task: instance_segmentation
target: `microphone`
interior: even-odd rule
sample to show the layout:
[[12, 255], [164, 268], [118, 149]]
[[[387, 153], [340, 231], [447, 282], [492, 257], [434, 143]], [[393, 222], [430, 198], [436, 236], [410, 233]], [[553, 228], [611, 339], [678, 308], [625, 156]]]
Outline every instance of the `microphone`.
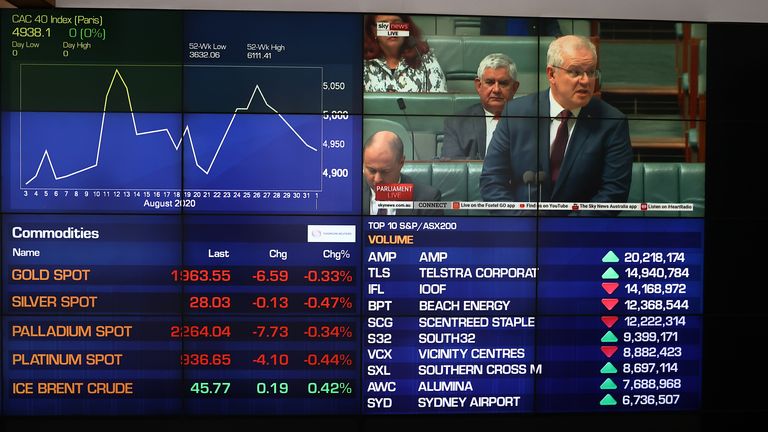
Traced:
[[547, 177], [546, 173], [543, 171], [538, 171], [536, 180], [539, 194], [539, 197], [538, 202], [541, 203], [542, 199], [542, 188], [541, 186], [545, 181]]
[[524, 172], [523, 177], [523, 182], [528, 185], [528, 202], [531, 202], [531, 184], [536, 181], [536, 174], [532, 171], [528, 171]]
[[403, 112], [405, 120], [412, 138], [412, 148], [415, 152], [415, 137], [412, 126], [409, 120], [409, 116], [407, 115], [405, 102], [403, 98], [398, 98], [396, 99], [399, 109]]
[[421, 53], [418, 46], [418, 41], [414, 38], [409, 38], [413, 47], [414, 47], [420, 59], [421, 65], [424, 71], [424, 76], [425, 76], [423, 88], [422, 92], [429, 92], [429, 72], [424, 61], [424, 58]]

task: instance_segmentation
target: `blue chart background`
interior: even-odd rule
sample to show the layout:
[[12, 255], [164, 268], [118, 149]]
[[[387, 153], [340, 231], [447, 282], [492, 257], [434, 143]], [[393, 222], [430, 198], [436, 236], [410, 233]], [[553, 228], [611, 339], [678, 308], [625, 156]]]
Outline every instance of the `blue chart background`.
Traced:
[[[26, 112], [10, 114], [12, 121], [21, 116], [21, 130], [17, 129], [11, 132], [20, 132], [23, 142], [20, 150], [22, 158], [22, 171], [20, 180], [25, 187], [43, 188], [164, 189], [179, 188], [180, 157], [166, 132], [138, 136], [134, 133], [131, 115], [127, 113], [49, 113]], [[168, 129], [172, 137], [179, 137], [181, 115], [176, 114], [135, 114], [139, 132], [158, 129]], [[99, 143], [101, 142], [98, 166], [66, 178], [60, 178], [95, 164]], [[43, 155], [47, 150], [51, 163], [44, 161], [36, 178], [29, 182], [34, 177]], [[104, 127], [100, 142], [99, 135], [102, 117], [104, 117]], [[16, 145], [14, 149], [18, 148], [19, 136], [11, 136]], [[55, 180], [51, 165], [55, 168], [59, 180]]]
[[[184, 153], [185, 162], [184, 181], [185, 189], [285, 191], [321, 191], [322, 143], [322, 84], [323, 67], [237, 67], [192, 66], [184, 68], [185, 108], [184, 124], [189, 128]], [[218, 147], [219, 153], [213, 161]]]
[[[97, 166], [66, 178], [62, 177], [96, 164], [102, 113], [4, 112], [2, 116], [4, 169], [3, 178], [7, 193], [3, 195], [4, 209], [51, 210], [57, 208], [64, 210], [118, 209], [128, 207], [136, 210], [138, 199], [130, 203], [66, 200], [52, 200], [25, 198], [21, 187], [28, 188], [28, 195], [39, 189], [128, 189], [180, 190], [181, 185], [181, 156], [166, 132], [139, 136], [135, 134], [130, 113], [107, 113], [104, 119], [104, 128], [101, 140], [101, 149]], [[176, 141], [181, 134], [181, 114], [137, 113], [135, 117], [139, 132], [167, 128]], [[55, 168], [59, 180], [55, 180], [51, 165]], [[50, 159], [42, 160], [47, 149]]]
[[[233, 121], [225, 140], [221, 140], [231, 119], [232, 114], [187, 114], [184, 119], [192, 134], [196, 158], [190, 145], [185, 145], [184, 156], [185, 160], [184, 182], [186, 190], [208, 189], [215, 190], [302, 191], [321, 191], [321, 168], [320, 115], [289, 115], [283, 116], [314, 150], [307, 147], [277, 115], [259, 114], [238, 114]], [[219, 153], [214, 158], [218, 147]]]
[[[309, 191], [309, 197], [296, 199], [255, 199], [246, 203], [198, 200], [195, 210], [209, 212], [238, 211], [359, 214], [361, 141], [361, 78], [358, 60], [362, 51], [362, 35], [348, 32], [361, 26], [356, 15], [214, 12], [185, 13], [185, 62], [184, 95], [185, 124], [189, 124], [200, 164], [207, 168], [235, 108], [245, 106], [257, 85], [263, 96], [255, 94], [246, 116], [238, 116], [209, 175], [195, 167], [189, 146], [185, 146], [184, 187], [191, 190]], [[196, 55], [207, 50], [195, 49], [207, 44], [226, 47], [213, 57], [203, 58]], [[323, 111], [347, 111], [349, 120], [322, 120]], [[348, 169], [348, 176], [339, 178], [323, 177], [321, 172], [334, 168]], [[322, 91], [323, 81], [345, 83], [347, 87], [339, 91]], [[322, 141], [344, 139], [347, 145], [342, 149], [322, 148]], [[279, 112], [313, 150], [305, 145], [273, 111]], [[322, 37], [322, 50], [315, 42], [315, 37]], [[249, 53], [259, 53], [262, 58], [248, 58]]]
[[[360, 29], [359, 15], [219, 12], [185, 12], [183, 55], [187, 62], [179, 64], [176, 56], [165, 64], [121, 64], [89, 57], [91, 63], [31, 64], [27, 67], [47, 67], [37, 74], [50, 77], [50, 88], [66, 87], [95, 101], [77, 112], [2, 112], [3, 209], [7, 211], [72, 211], [178, 213], [183, 203], [186, 212], [228, 213], [360, 214], [362, 110], [360, 64], [362, 37], [349, 29]], [[57, 70], [73, 74], [73, 66], [95, 79], [73, 84], [57, 78]], [[250, 191], [249, 196], [176, 195], [181, 191]], [[172, 83], [150, 91], [155, 69]], [[128, 101], [129, 92], [138, 132], [159, 131], [139, 137], [133, 127]], [[334, 48], [318, 50], [313, 35], [322, 36], [325, 46]], [[342, 113], [342, 118], [323, 119], [324, 111]], [[101, 142], [99, 136], [105, 100], [107, 109]], [[249, 107], [238, 112], [225, 139], [224, 134], [237, 108]], [[345, 142], [344, 146], [323, 147], [323, 141]], [[183, 112], [156, 113], [158, 100], [163, 109]], [[193, 198], [195, 202], [173, 202], [177, 198]], [[114, 71], [119, 70], [124, 81], [114, 80]], [[334, 83], [329, 90], [323, 90], [323, 82]], [[74, 196], [74, 189], [89, 189], [87, 198], [83, 190]], [[173, 148], [184, 135], [180, 149]], [[280, 196], [263, 194], [280, 191]], [[54, 197], [52, 188], [62, 192]], [[20, 100], [21, 109], [30, 109]]]
[[[142, 207], [143, 197], [104, 201], [55, 200], [25, 197], [23, 188], [31, 195], [35, 190], [60, 189], [177, 191], [182, 189], [182, 156], [184, 160], [184, 189], [203, 190], [293, 191], [312, 192], [309, 201], [199, 201], [199, 208], [210, 211], [246, 211], [277, 212], [281, 211], [358, 213], [359, 209], [359, 165], [360, 151], [355, 144], [360, 131], [360, 116], [352, 116], [345, 122], [328, 123], [324, 128], [327, 137], [346, 139], [346, 149], [330, 150], [321, 146], [321, 115], [283, 115], [286, 120], [315, 151], [307, 147], [277, 115], [239, 113], [235, 118], [215, 160], [214, 156], [233, 114], [189, 114], [182, 117], [178, 114], [134, 113], [138, 132], [161, 131], [140, 136], [134, 131], [131, 114], [110, 112], [105, 115], [103, 133], [99, 139], [103, 113], [3, 112], [2, 117], [5, 168], [2, 179], [8, 193], [3, 196], [4, 208], [31, 210], [103, 210], [152, 211]], [[184, 154], [173, 147], [183, 132], [182, 124], [189, 125], [197, 158], [193, 154], [188, 134], [183, 142]], [[347, 169], [350, 175], [345, 178], [322, 177], [322, 167]], [[92, 166], [84, 172], [66, 176]]]

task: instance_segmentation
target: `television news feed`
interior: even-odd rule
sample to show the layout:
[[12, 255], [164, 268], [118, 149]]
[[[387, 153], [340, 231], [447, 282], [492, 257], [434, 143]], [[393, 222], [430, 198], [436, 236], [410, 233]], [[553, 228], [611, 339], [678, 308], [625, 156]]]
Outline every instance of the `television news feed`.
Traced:
[[[381, 207], [389, 209], [425, 210], [438, 208], [446, 215], [589, 215], [629, 217], [704, 217], [706, 70], [706, 24], [689, 23], [664, 23], [667, 32], [649, 30], [655, 22], [636, 22], [646, 29], [625, 30], [634, 25], [629, 21], [426, 16], [415, 15], [406, 23], [377, 22], [378, 35], [415, 48], [419, 56], [431, 55], [438, 62], [446, 83], [444, 91], [426, 91], [422, 88], [382, 88], [364, 93], [364, 139], [383, 129], [396, 133], [403, 143], [405, 163], [401, 171], [418, 183], [437, 187], [442, 193], [438, 203], [399, 198], [394, 186], [382, 184]], [[586, 37], [595, 45], [599, 75], [593, 82], [593, 97], [616, 109], [596, 115], [589, 112], [579, 120], [592, 131], [604, 127], [600, 123], [622, 122], [629, 133], [629, 146], [622, 147], [622, 162], [613, 156], [606, 140], [598, 141], [599, 151], [582, 132], [576, 134], [570, 150], [577, 153], [586, 141], [588, 157], [571, 156], [564, 166], [568, 174], [561, 183], [593, 183], [580, 194], [553, 193], [546, 138], [555, 136], [543, 129], [555, 114], [548, 112], [548, 100], [529, 101], [530, 109], [502, 112], [507, 100], [518, 100], [550, 89], [546, 70], [548, 45], [558, 37], [571, 34]], [[482, 178], [495, 126], [499, 123], [514, 133], [531, 131], [527, 150], [503, 146], [502, 156], [513, 159], [527, 158], [523, 164], [497, 164], [487, 177], [495, 182], [508, 181], [507, 187], [493, 185], [494, 192], [483, 196]], [[485, 85], [478, 68], [485, 57], [500, 54], [512, 62], [506, 89], [497, 84]], [[417, 45], [411, 33], [390, 29], [393, 24], [404, 30], [415, 25], [425, 45]], [[612, 187], [618, 175], [623, 175], [619, 192], [608, 196], [600, 192]], [[507, 67], [497, 62], [485, 69], [487, 75]], [[422, 65], [415, 69], [427, 80], [431, 71]], [[594, 160], [592, 165], [581, 164], [586, 157]], [[364, 75], [373, 75], [369, 66]], [[524, 150], [531, 154], [511, 153]], [[399, 69], [393, 73], [407, 74]]]
[[[30, 418], [37, 416], [182, 416], [361, 416], [429, 414], [521, 414], [690, 412], [702, 408], [706, 24], [697, 23], [474, 16], [219, 11], [63, 9], [2, 11], [2, 159], [2, 213], [3, 415]], [[572, 112], [570, 120], [552, 112], [552, 100]]]

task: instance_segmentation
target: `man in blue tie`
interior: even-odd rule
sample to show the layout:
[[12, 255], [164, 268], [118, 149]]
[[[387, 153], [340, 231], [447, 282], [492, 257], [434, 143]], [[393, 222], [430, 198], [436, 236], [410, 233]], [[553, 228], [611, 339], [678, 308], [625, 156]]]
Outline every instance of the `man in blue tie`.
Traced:
[[[599, 99], [593, 97], [596, 82], [599, 78], [596, 49], [586, 37], [569, 35], [556, 39], [550, 44], [547, 55], [546, 75], [550, 86], [549, 90], [510, 101], [506, 106], [489, 146], [480, 180], [481, 195], [484, 201], [533, 201], [577, 203], [582, 202], [617, 203], [627, 201], [631, 181], [633, 157], [627, 119], [621, 112]], [[611, 211], [573, 212], [575, 215], [615, 216], [618, 212]], [[535, 192], [531, 195], [531, 182]]]

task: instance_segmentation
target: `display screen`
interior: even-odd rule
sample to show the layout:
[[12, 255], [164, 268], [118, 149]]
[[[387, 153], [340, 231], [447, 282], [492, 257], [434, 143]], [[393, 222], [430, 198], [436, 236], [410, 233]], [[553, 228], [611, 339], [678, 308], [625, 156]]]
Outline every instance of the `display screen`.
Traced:
[[[4, 207], [7, 211], [163, 213], [186, 211], [236, 213], [358, 213], [359, 182], [349, 175], [350, 166], [359, 160], [360, 150], [352, 144], [359, 137], [360, 121], [359, 45], [349, 42], [348, 31], [357, 27], [358, 18], [353, 15], [242, 13], [210, 12], [59, 11], [51, 13], [10, 13], [3, 16], [6, 35], [4, 72], [3, 152], [8, 165], [3, 169]], [[331, 55], [319, 55], [304, 34], [323, 34], [328, 43], [338, 46]], [[301, 33], [290, 31], [287, 22], [302, 29]]]
[[11, 416], [348, 415], [681, 412], [701, 410], [704, 325], [705, 165], [709, 144], [706, 140], [706, 24], [697, 23], [429, 15], [71, 9], [67, 10], [2, 10], [2, 129], [2, 413]]

